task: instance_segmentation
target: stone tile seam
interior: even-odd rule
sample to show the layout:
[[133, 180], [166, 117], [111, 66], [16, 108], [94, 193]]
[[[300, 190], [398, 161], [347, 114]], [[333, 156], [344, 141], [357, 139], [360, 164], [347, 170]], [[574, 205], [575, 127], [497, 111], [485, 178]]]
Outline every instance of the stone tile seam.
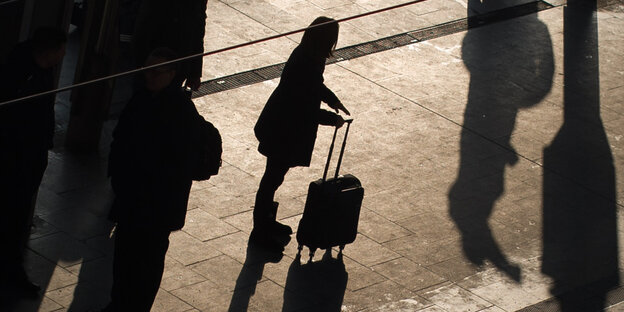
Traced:
[[[491, 143], [533, 164], [552, 174], [554, 174], [572, 183], [594, 195], [609, 201], [612, 201], [602, 194], [595, 191], [589, 187], [567, 176], [565, 176], [546, 167], [541, 163], [539, 159], [534, 160], [529, 156], [521, 154], [516, 151], [512, 150], [500, 143], [494, 138], [490, 138], [485, 135], [474, 130], [475, 129], [468, 128], [441, 113], [434, 110], [412, 99], [402, 95], [390, 89], [379, 84], [372, 80], [344, 67], [341, 68], [348, 71], [397, 96], [416, 105], [441, 118]], [[624, 205], [615, 200], [613, 204], [624, 210]]]
[[[532, 2], [471, 17], [463, 18], [424, 28], [382, 38], [342, 48], [335, 51], [335, 56], [328, 60], [326, 64], [332, 64], [396, 48], [453, 34], [473, 28], [484, 26], [557, 7], [543, 0]], [[202, 83], [199, 90], [193, 93], [192, 97], [194, 98], [229, 90], [281, 77], [281, 71], [285, 63], [279, 63], [209, 80]]]

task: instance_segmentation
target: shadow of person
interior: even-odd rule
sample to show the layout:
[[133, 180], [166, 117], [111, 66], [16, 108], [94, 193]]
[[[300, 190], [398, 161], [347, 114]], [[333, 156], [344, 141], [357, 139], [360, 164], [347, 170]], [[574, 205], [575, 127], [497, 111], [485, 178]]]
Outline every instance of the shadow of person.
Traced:
[[[521, 281], [521, 272], [518, 266], [509, 262], [494, 238], [488, 220], [494, 208], [495, 202], [504, 194], [504, 178], [506, 165], [512, 166], [518, 161], [518, 157], [510, 142], [515, 125], [518, 111], [537, 105], [551, 89], [554, 66], [551, 38], [547, 28], [534, 13], [526, 16], [480, 27], [483, 15], [470, 16], [468, 20], [469, 29], [462, 43], [462, 58], [470, 74], [469, 92], [460, 140], [460, 161], [457, 178], [449, 191], [449, 213], [461, 233], [463, 251], [468, 260], [480, 266], [487, 260], [516, 281]], [[489, 12], [500, 7], [513, 5], [517, 1], [469, 0], [468, 5], [469, 15]]]
[[[262, 278], [264, 267], [267, 263], [279, 263], [283, 257], [283, 248], [268, 248], [261, 244], [257, 243], [253, 236], [250, 236], [248, 243], [245, 261], [237, 279], [235, 287], [228, 310], [230, 312], [243, 312], [248, 310], [251, 298], [255, 293], [257, 284]], [[285, 246], [290, 239], [290, 236], [281, 238]]]
[[615, 172], [612, 153], [600, 115], [600, 99], [598, 33], [595, 1], [569, 0], [564, 11], [564, 122], [551, 144], [544, 149], [543, 202], [543, 245], [542, 272], [554, 279], [554, 285], [550, 292], [557, 297], [562, 311], [604, 311], [606, 292], [619, 284], [618, 235]]
[[50, 165], [40, 186], [32, 233], [26, 263], [34, 280], [41, 286], [40, 296], [32, 300], [21, 300], [0, 311], [37, 311], [50, 308], [50, 301], [60, 299], [67, 311], [86, 311], [99, 308], [109, 300], [107, 290], [110, 285], [111, 266], [110, 260], [105, 254], [112, 254], [112, 245], [108, 236], [112, 228], [112, 223], [105, 219], [110, 206], [111, 192], [104, 171], [106, 164], [98, 157], [75, 155], [55, 150], [51, 152]]
[[300, 253], [299, 252], [290, 266], [286, 282], [282, 312], [300, 311], [302, 309], [310, 308], [310, 311], [318, 311], [339, 312], [341, 309], [348, 279], [348, 274], [345, 269], [342, 253], [339, 253], [336, 259], [332, 257], [331, 249], [328, 249], [321, 260], [314, 262], [310, 261], [304, 264], [301, 263]]

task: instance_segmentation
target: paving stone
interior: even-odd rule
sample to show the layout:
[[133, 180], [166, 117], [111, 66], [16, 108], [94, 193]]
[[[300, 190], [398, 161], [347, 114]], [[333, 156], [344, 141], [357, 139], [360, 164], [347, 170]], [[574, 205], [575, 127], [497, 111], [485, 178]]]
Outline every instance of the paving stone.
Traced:
[[95, 259], [101, 256], [99, 252], [92, 250], [83, 243], [75, 239], [64, 233], [58, 233], [35, 239], [30, 241], [29, 245], [32, 250], [43, 256], [50, 261], [57, 262], [58, 265], [64, 268], [81, 262]]
[[201, 311], [227, 311], [231, 297], [231, 292], [224, 288], [219, 287], [210, 281], [205, 281], [200, 283], [194, 284], [171, 291], [171, 293], [193, 307]]
[[253, 210], [244, 212], [224, 218], [222, 222], [230, 225], [238, 231], [241, 231], [245, 233], [250, 233], [253, 228]]
[[456, 257], [431, 265], [427, 266], [428, 269], [440, 276], [450, 281], [456, 282], [474, 274], [478, 273], [481, 269], [463, 257]]
[[78, 277], [66, 269], [58, 266], [57, 264], [29, 250], [26, 252], [25, 265], [31, 279], [42, 287], [45, 291], [50, 291], [65, 287], [74, 284], [78, 281]]
[[189, 199], [188, 208], [190, 210], [199, 208], [219, 218], [221, 218], [233, 215], [253, 209], [252, 205], [253, 201], [252, 198], [256, 195], [240, 196], [236, 196], [218, 189], [214, 186], [212, 186], [192, 192]]
[[184, 265], [170, 257], [165, 257], [165, 268], [161, 282], [160, 286], [163, 290], [170, 291], [174, 290], [190, 285], [202, 282], [207, 278], [199, 274], [192, 270], [193, 265], [189, 266]]
[[188, 210], [184, 228], [181, 230], [202, 241], [206, 241], [218, 237], [233, 233], [240, 230], [234, 227], [205, 211], [201, 209]]
[[262, 1], [258, 1], [248, 2], [245, 1], [241, 2], [236, 2], [230, 5], [238, 11], [268, 27], [278, 32], [286, 32], [295, 29], [302, 28], [307, 26], [303, 21], [283, 10], [269, 3]]
[[390, 52], [382, 52], [380, 53], [372, 54], [371, 59], [367, 58], [357, 58], [352, 60], [348, 60], [340, 63], [340, 66], [355, 72], [361, 73], [366, 72], [367, 78], [373, 81], [379, 81], [395, 77], [401, 75], [400, 73], [393, 71], [392, 67], [386, 66], [388, 61], [397, 60], [398, 62], [401, 58], [386, 57], [385, 54]]
[[486, 312], [502, 312], [506, 311], [496, 306], [491, 306], [493, 307], [489, 307], [485, 309], [479, 311]]
[[354, 243], [350, 244], [347, 249], [345, 246], [344, 254], [353, 259], [358, 259], [358, 262], [368, 266], [380, 263], [400, 257], [400, 255], [378, 243], [377, 243], [363, 235], [358, 235]]
[[185, 265], [196, 263], [208, 259], [221, 255], [219, 251], [206, 242], [202, 242], [199, 240], [182, 231], [172, 232], [169, 238], [170, 242], [167, 254], [174, 259]]
[[265, 278], [282, 287], [286, 287], [287, 279], [291, 273], [291, 268], [295, 265], [295, 261], [297, 261], [285, 256], [278, 262], [271, 261], [267, 262], [264, 266], [263, 275]]
[[192, 308], [192, 307], [183, 301], [172, 295], [168, 292], [160, 289], [157, 294], [152, 307], [151, 311], [160, 311], [175, 312], [179, 311], [180, 312], [187, 311]]
[[61, 212], [53, 213], [41, 216], [41, 218], [58, 229], [80, 240], [84, 240], [101, 235], [109, 234], [113, 226], [111, 222], [103, 218], [97, 216], [87, 211], [80, 209], [66, 209]]
[[206, 243], [207, 245], [223, 254], [227, 255], [241, 263], [245, 263], [246, 254], [246, 250], [248, 242], [249, 234], [241, 231], [221, 237], [217, 238]]
[[365, 288], [388, 280], [389, 279], [385, 277], [369, 267], [362, 265], [351, 259], [344, 257], [345, 269], [348, 274], [347, 289], [350, 291], [357, 291]]
[[504, 310], [518, 310], [523, 307], [529, 306], [541, 301], [525, 291], [520, 287], [510, 283], [500, 282], [472, 290], [471, 292], [493, 303], [498, 307]]
[[358, 226], [358, 231], [377, 242], [382, 243], [395, 239], [406, 236], [410, 234], [408, 230], [395, 223], [394, 223], [375, 213], [365, 208], [360, 210], [360, 218]]
[[[253, 180], [259, 184], [261, 176], [256, 176], [258, 173], [262, 173], [266, 165], [266, 157], [261, 154], [257, 151], [257, 146], [255, 136], [251, 133], [241, 133], [240, 135], [234, 136], [226, 135], [224, 135], [228, 143], [224, 143], [223, 161], [230, 164], [234, 164], [238, 168], [246, 173], [255, 176]], [[223, 133], [227, 133], [227, 129], [224, 129]], [[246, 140], [244, 142], [238, 141], [242, 139]], [[254, 122], [257, 118], [255, 115]]]
[[253, 177], [237, 168], [230, 166], [224, 166], [220, 168], [218, 175], [211, 178], [211, 183], [215, 184], [217, 189], [220, 191], [237, 189], [239, 195], [252, 194], [257, 191], [258, 183]]
[[413, 291], [417, 291], [446, 281], [447, 280], [430, 271], [424, 267], [413, 262], [405, 258], [401, 258], [389, 261], [372, 267], [373, 270], [387, 277], [397, 283]]
[[[35, 214], [39, 216], [45, 215], [56, 212], [73, 207], [75, 207], [75, 204], [59, 195], [54, 191], [42, 185], [39, 190], [37, 196], [37, 202], [35, 210]], [[53, 164], [49, 164], [49, 167], [53, 166]]]
[[280, 286], [269, 280], [261, 282], [256, 285], [256, 290], [255, 294], [251, 298], [250, 305], [254, 307], [256, 311], [262, 311], [266, 310], [271, 311], [279, 311], [283, 307], [284, 301], [284, 289]]
[[251, 273], [249, 275], [241, 276], [241, 270], [244, 265], [226, 255], [222, 255], [190, 266], [193, 271], [198, 273], [214, 283], [228, 289], [234, 289], [237, 287], [243, 287], [257, 283], [259, 280], [251, 277], [254, 276], [262, 278], [262, 267], [258, 265], [246, 270]]
[[479, 311], [485, 308], [491, 307], [493, 304], [455, 285], [447, 285], [434, 290], [430, 290], [420, 294], [420, 295], [436, 305], [446, 310], [471, 311]]
[[416, 294], [391, 281], [387, 281], [358, 290], [354, 292], [349, 291], [345, 293], [344, 304], [347, 308], [347, 311], [358, 311], [364, 309], [376, 310], [391, 309], [394, 307], [408, 306], [412, 309], [423, 308], [431, 304], [429, 301], [416, 295]]
[[[389, 188], [373, 194], [365, 196], [363, 203], [363, 206], [384, 217], [391, 221], [398, 221], [412, 216], [417, 213], [418, 207], [411, 203], [416, 200], [416, 195], [411, 193], [413, 190], [406, 190], [402, 188], [398, 188]], [[375, 175], [373, 172], [371, 176]]]
[[82, 282], [79, 284], [75, 284], [62, 288], [57, 289], [52, 291], [46, 292], [46, 297], [48, 297], [69, 310], [78, 310], [83, 311], [101, 308], [105, 306], [110, 301], [109, 290], [96, 283]]
[[460, 234], [455, 224], [445, 212], [444, 214], [424, 212], [408, 218], [398, 221], [399, 224], [413, 233], [418, 240], [432, 242], [438, 241], [442, 239], [459, 238]]
[[431, 265], [463, 255], [461, 248], [461, 242], [455, 238], [438, 241], [434, 243], [430, 243], [424, 240], [420, 240], [416, 235], [412, 235], [385, 243], [384, 244], [386, 247], [419, 264], [426, 265]]

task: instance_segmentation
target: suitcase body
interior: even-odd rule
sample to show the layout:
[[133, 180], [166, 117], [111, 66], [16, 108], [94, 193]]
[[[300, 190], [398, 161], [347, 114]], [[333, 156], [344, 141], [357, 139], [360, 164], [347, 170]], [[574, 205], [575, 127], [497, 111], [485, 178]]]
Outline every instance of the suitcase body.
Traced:
[[348, 124], [335, 176], [328, 179], [326, 177], [336, 135], [335, 131], [323, 178], [310, 183], [302, 219], [299, 224], [296, 236], [300, 252], [303, 246], [310, 247], [311, 258], [317, 248], [326, 249], [339, 246], [341, 251], [346, 244], [352, 243], [356, 239], [360, 210], [364, 194], [364, 190], [358, 178], [350, 174], [338, 176], [338, 173], [350, 124]]

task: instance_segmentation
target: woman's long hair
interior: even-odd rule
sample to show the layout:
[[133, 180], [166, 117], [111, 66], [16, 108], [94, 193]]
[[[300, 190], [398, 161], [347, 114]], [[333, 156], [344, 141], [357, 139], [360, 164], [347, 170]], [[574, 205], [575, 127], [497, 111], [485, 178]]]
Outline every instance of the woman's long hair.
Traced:
[[311, 26], [322, 24], [322, 26], [319, 26], [308, 29], [304, 32], [300, 45], [306, 48], [316, 55], [327, 58], [327, 57], [332, 56], [332, 53], [336, 46], [338, 38], [339, 25], [334, 19], [322, 16], [315, 19], [310, 25]]

